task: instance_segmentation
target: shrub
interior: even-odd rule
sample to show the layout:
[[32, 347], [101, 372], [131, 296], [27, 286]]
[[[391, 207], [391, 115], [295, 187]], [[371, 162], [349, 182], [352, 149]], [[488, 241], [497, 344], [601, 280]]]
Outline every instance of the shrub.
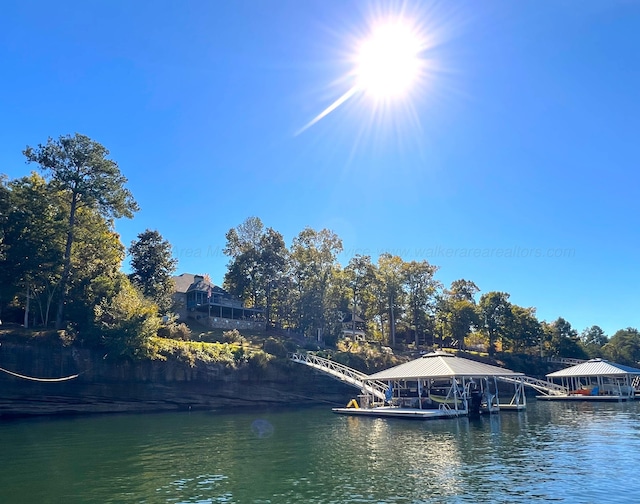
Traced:
[[171, 322], [171, 323], [164, 325], [158, 329], [158, 336], [166, 338], [187, 341], [191, 340], [191, 331], [189, 327], [184, 323], [179, 323]]
[[368, 372], [369, 367], [366, 359], [362, 356], [357, 354], [351, 353], [337, 353], [333, 355], [333, 359], [337, 362], [347, 366], [358, 370], [364, 372]]
[[286, 340], [284, 343], [284, 345], [288, 353], [289, 352], [294, 352], [298, 351], [298, 346], [295, 342]]
[[187, 363], [189, 366], [194, 367], [199, 363], [217, 363], [229, 366], [233, 366], [236, 360], [235, 355], [238, 350], [237, 346], [224, 343], [212, 343], [171, 340], [173, 339], [157, 338], [152, 338], [152, 344], [154, 351], [154, 358], [160, 360], [166, 360], [170, 355], [179, 361]]
[[222, 337], [223, 342], [230, 343], [235, 343], [243, 345], [247, 343], [247, 341], [236, 328], [232, 330], [226, 331], [223, 332]]
[[157, 316], [157, 306], [146, 299], [127, 281], [122, 284], [116, 294], [109, 299], [103, 298], [99, 304], [95, 306], [94, 311], [96, 324], [100, 331], [104, 345], [110, 350], [118, 354], [133, 357], [147, 357], [151, 354], [150, 339], [156, 335], [160, 325], [160, 320]]
[[271, 354], [277, 357], [286, 357], [287, 353], [287, 349], [284, 344], [280, 341], [271, 337], [264, 341], [263, 345], [263, 349], [266, 353]]
[[256, 351], [251, 354], [248, 359], [248, 364], [251, 371], [253, 375], [259, 378], [263, 377], [265, 373], [270, 361], [274, 357], [261, 351]]
[[58, 330], [57, 334], [60, 340], [65, 347], [69, 346], [75, 342], [77, 335], [74, 329], [70, 327], [66, 328], [68, 329]]
[[320, 348], [317, 343], [316, 343], [312, 341], [306, 341], [303, 347], [305, 350], [312, 351], [316, 351], [320, 350]]

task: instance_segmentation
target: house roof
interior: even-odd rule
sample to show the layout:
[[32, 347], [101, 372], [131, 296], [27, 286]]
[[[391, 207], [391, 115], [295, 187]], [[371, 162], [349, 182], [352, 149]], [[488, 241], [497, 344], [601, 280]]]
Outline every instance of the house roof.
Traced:
[[195, 275], [187, 273], [184, 273], [179, 275], [172, 277], [174, 282], [176, 292], [186, 293], [190, 285], [193, 284]]
[[212, 292], [213, 293], [224, 294], [228, 296], [228, 292], [212, 283], [205, 280], [200, 280], [202, 281], [195, 282], [188, 287], [187, 292], [198, 291], [203, 292], [207, 292], [210, 287]]
[[486, 364], [468, 359], [462, 358], [446, 352], [438, 351], [424, 355], [420, 358], [414, 360], [374, 374], [369, 376], [370, 379], [383, 380], [432, 378], [449, 378], [458, 376], [473, 377], [498, 376], [523, 376], [523, 373], [518, 373], [508, 369]]
[[640, 375], [640, 369], [614, 363], [601, 359], [594, 359], [569, 367], [559, 371], [545, 375], [550, 378], [559, 377], [571, 377], [602, 376], [625, 375], [631, 374], [636, 375]]
[[[184, 273], [173, 277], [176, 292], [184, 293], [194, 291], [207, 292], [210, 286], [213, 293], [228, 294], [227, 291], [218, 286], [214, 285], [213, 283], [206, 280], [201, 276], [187, 273]], [[198, 278], [196, 282], [196, 277]]]
[[345, 323], [350, 322], [353, 320], [356, 322], [360, 322], [364, 323], [365, 321], [360, 317], [356, 314], [355, 317], [350, 313], [345, 316], [342, 322]]

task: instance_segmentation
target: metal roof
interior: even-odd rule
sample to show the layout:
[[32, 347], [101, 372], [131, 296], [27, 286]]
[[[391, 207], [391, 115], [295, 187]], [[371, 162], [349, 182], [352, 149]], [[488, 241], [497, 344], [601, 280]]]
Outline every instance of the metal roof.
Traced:
[[518, 373], [505, 368], [498, 367], [459, 357], [446, 352], [436, 351], [425, 355], [417, 359], [371, 375], [369, 379], [382, 380], [387, 380], [454, 377], [458, 376], [473, 377], [498, 376], [523, 376], [523, 373]]
[[640, 369], [635, 368], [611, 362], [601, 359], [593, 359], [577, 365], [569, 367], [559, 371], [545, 375], [550, 378], [559, 377], [573, 377], [597, 376], [628, 375], [626, 374], [640, 375]]

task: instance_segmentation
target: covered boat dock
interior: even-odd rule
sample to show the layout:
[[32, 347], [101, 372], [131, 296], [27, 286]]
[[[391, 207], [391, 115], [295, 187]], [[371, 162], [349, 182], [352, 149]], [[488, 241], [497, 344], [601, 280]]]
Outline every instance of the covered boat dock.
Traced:
[[634, 380], [640, 377], [640, 369], [614, 363], [601, 359], [593, 359], [547, 375], [548, 380], [563, 387], [564, 393], [535, 396], [540, 400], [576, 400], [599, 401], [623, 401], [635, 399], [635, 388], [633, 384]]
[[[361, 394], [344, 408], [332, 408], [335, 413], [351, 415], [424, 419], [454, 417], [496, 412], [502, 409], [523, 409], [526, 405], [523, 380], [524, 375], [507, 369], [459, 357], [447, 352], [436, 351], [411, 361], [368, 376], [365, 380], [365, 385], [369, 382], [376, 383], [385, 382], [387, 386], [384, 400], [369, 391], [373, 388], [365, 386]], [[498, 381], [502, 378], [507, 378], [515, 388], [510, 403], [500, 404], [498, 394]]]

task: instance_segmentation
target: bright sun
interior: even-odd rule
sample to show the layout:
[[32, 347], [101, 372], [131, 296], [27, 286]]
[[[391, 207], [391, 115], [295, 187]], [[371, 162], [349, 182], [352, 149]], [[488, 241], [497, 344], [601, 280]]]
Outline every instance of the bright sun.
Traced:
[[371, 25], [367, 35], [354, 41], [353, 50], [347, 58], [352, 66], [345, 79], [351, 86], [340, 96], [296, 133], [301, 133], [318, 122], [348, 101], [367, 98], [373, 102], [371, 109], [379, 118], [393, 109], [407, 111], [415, 117], [414, 109], [411, 103], [417, 89], [422, 89], [431, 76], [433, 61], [424, 57], [434, 46], [434, 35], [426, 36], [426, 25], [417, 21], [411, 22], [408, 18], [402, 17], [380, 16], [378, 20]]
[[420, 39], [409, 26], [400, 21], [392, 21], [375, 26], [371, 32], [370, 36], [359, 45], [355, 59], [355, 67], [356, 87], [376, 100], [390, 100], [404, 97], [410, 90], [412, 86], [420, 77], [423, 61], [420, 56], [422, 44]]

